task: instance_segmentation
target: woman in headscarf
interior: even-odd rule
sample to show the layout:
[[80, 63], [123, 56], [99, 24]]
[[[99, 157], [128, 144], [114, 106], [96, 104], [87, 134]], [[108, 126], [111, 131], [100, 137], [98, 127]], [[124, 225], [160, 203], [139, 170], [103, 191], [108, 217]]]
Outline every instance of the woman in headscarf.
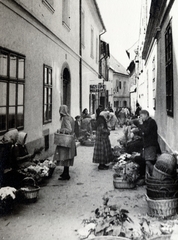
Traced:
[[[70, 148], [68, 147], [61, 146], [57, 145], [56, 148], [54, 156], [54, 160], [57, 161], [57, 164], [64, 167], [63, 172], [58, 179], [61, 180], [69, 180], [70, 178], [69, 171], [69, 167], [74, 165], [74, 156], [76, 156], [76, 150], [75, 139], [74, 137]], [[75, 123], [73, 118], [69, 115], [68, 111], [68, 107], [65, 105], [61, 105], [59, 109], [60, 119], [62, 121], [60, 130], [58, 130], [58, 132], [63, 134], [74, 135], [74, 127]]]
[[96, 123], [96, 139], [94, 148], [93, 159], [93, 163], [99, 163], [98, 169], [101, 170], [107, 170], [109, 167], [105, 165], [111, 162], [113, 158], [112, 149], [111, 151], [111, 146], [109, 138], [110, 132], [108, 129], [106, 121], [104, 116], [100, 115]]

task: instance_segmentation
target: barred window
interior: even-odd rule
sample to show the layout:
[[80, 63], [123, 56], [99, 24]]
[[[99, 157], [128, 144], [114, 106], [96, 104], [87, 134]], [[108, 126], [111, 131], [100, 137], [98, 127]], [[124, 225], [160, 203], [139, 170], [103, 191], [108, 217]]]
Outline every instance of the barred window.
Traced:
[[171, 24], [169, 24], [166, 30], [165, 35], [165, 61], [166, 79], [166, 101], [167, 115], [173, 117], [174, 112], [173, 109], [173, 100], [174, 96], [173, 87], [173, 56], [172, 51], [173, 47], [172, 36], [172, 29]]
[[43, 68], [43, 101], [43, 123], [45, 124], [51, 122], [52, 122], [52, 68], [46, 65], [44, 65]]
[[25, 77], [25, 56], [14, 52], [8, 49], [0, 48], [0, 134], [4, 134], [7, 131], [11, 129], [16, 128], [20, 130], [24, 128], [24, 99]]

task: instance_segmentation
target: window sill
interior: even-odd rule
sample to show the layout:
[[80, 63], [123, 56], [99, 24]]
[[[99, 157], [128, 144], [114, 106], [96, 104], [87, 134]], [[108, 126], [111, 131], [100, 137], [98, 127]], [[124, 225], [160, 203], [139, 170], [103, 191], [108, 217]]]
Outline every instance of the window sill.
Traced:
[[50, 3], [46, 0], [42, 0], [43, 4], [53, 13], [55, 12], [54, 8], [52, 7]]
[[43, 122], [43, 125], [45, 125], [53, 122], [51, 121], [53, 120], [51, 120]]

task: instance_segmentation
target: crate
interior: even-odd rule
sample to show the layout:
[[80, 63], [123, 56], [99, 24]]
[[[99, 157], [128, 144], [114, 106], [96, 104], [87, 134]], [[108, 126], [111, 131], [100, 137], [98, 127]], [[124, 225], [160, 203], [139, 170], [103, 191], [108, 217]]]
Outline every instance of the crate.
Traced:
[[148, 206], [148, 212], [147, 212], [149, 216], [154, 217], [160, 217], [165, 218], [170, 217], [176, 215], [177, 211], [176, 212], [178, 205], [178, 198], [168, 199], [160, 200], [156, 200], [150, 199], [146, 194], [146, 199]]
[[73, 143], [74, 140], [75, 142], [74, 136], [72, 135], [58, 133], [54, 133], [54, 144], [59, 146], [64, 147], [71, 148]]

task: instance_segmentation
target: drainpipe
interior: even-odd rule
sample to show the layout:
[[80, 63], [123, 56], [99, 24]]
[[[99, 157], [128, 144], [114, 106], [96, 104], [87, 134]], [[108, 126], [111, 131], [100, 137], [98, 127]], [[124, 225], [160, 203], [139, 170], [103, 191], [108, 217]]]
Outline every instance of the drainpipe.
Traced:
[[79, 0], [79, 53], [80, 57], [79, 66], [79, 100], [80, 112], [82, 112], [82, 0]]

